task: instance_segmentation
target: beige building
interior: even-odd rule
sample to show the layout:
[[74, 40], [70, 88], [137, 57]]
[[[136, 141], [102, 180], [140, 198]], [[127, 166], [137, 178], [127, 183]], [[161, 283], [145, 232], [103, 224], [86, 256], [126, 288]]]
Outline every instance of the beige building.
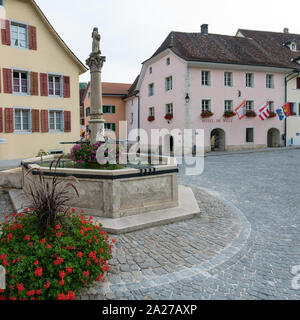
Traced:
[[79, 75], [87, 71], [86, 67], [80, 62], [55, 31], [34, 0], [0, 0], [0, 6], [2, 18], [1, 23], [0, 58], [0, 166], [14, 165], [19, 163], [22, 159], [34, 156], [42, 149], [47, 152], [52, 153], [68, 152], [72, 145], [63, 145], [59, 142], [77, 141], [80, 135], [79, 94], [78, 88], [79, 84]]

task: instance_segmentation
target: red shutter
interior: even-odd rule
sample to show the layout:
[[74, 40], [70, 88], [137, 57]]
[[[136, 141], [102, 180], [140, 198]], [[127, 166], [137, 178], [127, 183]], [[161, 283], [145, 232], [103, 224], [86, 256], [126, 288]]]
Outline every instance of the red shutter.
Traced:
[[48, 118], [48, 110], [42, 110], [41, 113], [41, 132], [47, 132], [49, 131]]
[[14, 113], [13, 108], [5, 108], [5, 132], [8, 133], [13, 133], [14, 129]]
[[3, 88], [4, 93], [7, 93], [12, 94], [12, 70], [10, 69], [4, 69], [3, 67]]
[[3, 110], [4, 109], [0, 108], [0, 132], [3, 132]]
[[29, 26], [28, 28], [29, 44], [29, 49], [32, 50], [37, 50], [37, 42], [36, 27], [32, 26]]
[[64, 111], [64, 131], [67, 132], [71, 132], [71, 111]]
[[10, 21], [8, 20], [2, 20], [0, 23], [4, 23], [4, 27], [5, 28], [1, 29], [2, 42], [3, 45], [7, 45], [9, 46], [11, 45], [10, 28]]
[[65, 76], [63, 77], [63, 81], [64, 97], [66, 98], [70, 98], [70, 78], [69, 76]]
[[297, 89], [300, 89], [300, 77], [298, 77], [297, 80]]
[[32, 132], [40, 132], [40, 127], [39, 114], [39, 110], [33, 109], [32, 112]]
[[31, 95], [36, 96], [38, 96], [38, 73], [36, 72], [31, 72], [30, 75], [30, 85]]
[[43, 73], [40, 73], [40, 86], [41, 96], [48, 96], [48, 78], [47, 74]]

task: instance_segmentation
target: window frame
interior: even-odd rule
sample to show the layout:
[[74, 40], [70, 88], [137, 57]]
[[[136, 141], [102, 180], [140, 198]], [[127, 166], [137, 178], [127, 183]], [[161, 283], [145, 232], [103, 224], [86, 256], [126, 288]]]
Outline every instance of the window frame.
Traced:
[[154, 83], [150, 83], [148, 86], [148, 95], [150, 96], [154, 96]]
[[155, 107], [149, 107], [148, 112], [148, 116], [151, 117], [155, 117]]
[[[233, 72], [225, 71], [224, 74], [224, 86], [227, 87], [233, 87]], [[229, 85], [228, 78], [226, 76], [226, 75], [230, 75], [230, 83]]]
[[[172, 91], [173, 89], [173, 76], [169, 76], [165, 78], [165, 89], [168, 93], [168, 91]], [[172, 86], [168, 86], [169, 82], [171, 85]]]
[[275, 112], [275, 107], [274, 109], [275, 104], [274, 106], [274, 101], [268, 101], [269, 105], [270, 112]]
[[[245, 133], [245, 142], [249, 144], [253, 144], [255, 141], [255, 134], [254, 127], [247, 127]], [[252, 130], [252, 140], [254, 141], [247, 141], [248, 134], [247, 136], [247, 134], [248, 130]]]
[[[12, 68], [12, 87], [13, 95], [23, 96], [27, 96], [30, 95], [31, 90], [30, 89], [30, 84], [31, 86], [30, 79], [30, 72], [29, 70], [25, 70], [17, 68]], [[15, 72], [20, 74], [22, 73], [26, 73], [27, 77], [27, 91], [26, 93], [21, 91], [18, 92], [16, 91], [14, 91], [14, 74]], [[20, 76], [19, 78], [19, 86], [20, 90], [22, 90], [22, 80]]]
[[[53, 98], [63, 98], [64, 94], [63, 89], [63, 75], [55, 73], [47, 73], [48, 91], [48, 97]], [[53, 91], [54, 95], [50, 94], [50, 83], [49, 79], [50, 77], [54, 78], [59, 77], [60, 81], [60, 95], [57, 95], [55, 94], [56, 90], [55, 85], [55, 81], [53, 84]]]
[[[62, 109], [49, 109], [48, 112], [48, 125], [49, 133], [63, 133], [64, 131], [64, 110]], [[61, 129], [57, 129], [56, 122], [56, 113], [61, 113]], [[50, 116], [53, 111], [54, 113], [54, 125], [55, 129], [51, 129]]]
[[[247, 72], [245, 76], [246, 78], [246, 88], [254, 88], [254, 73]], [[248, 85], [249, 81], [248, 76], [250, 75], [251, 77], [251, 85]]]
[[[29, 36], [28, 32], [29, 26], [28, 24], [24, 22], [11, 19], [9, 19], [10, 25], [10, 30], [11, 44], [10, 46], [14, 48], [25, 50], [29, 50]], [[26, 44], [25, 47], [20, 46], [19, 29], [21, 27], [23, 27], [25, 30], [26, 39], [25, 40]], [[13, 43], [12, 30], [12, 26], [14, 26], [18, 27], [18, 45], [16, 45]]]
[[[90, 106], [86, 108], [85, 113], [85, 117], [89, 117], [90, 115], [91, 107]], [[88, 113], [88, 111], [89, 111], [89, 112]]]
[[[246, 103], [246, 111], [254, 111], [254, 101], [252, 100], [247, 100]], [[249, 110], [248, 105], [250, 103], [251, 103], [251, 107]]]
[[167, 57], [166, 60], [166, 65], [169, 66], [171, 64], [170, 57]]
[[[233, 100], [224, 100], [224, 112], [232, 112], [233, 110]], [[230, 109], [227, 108], [229, 107], [225, 104], [228, 102], [230, 102]]]
[[[106, 104], [102, 106], [103, 115], [104, 114], [114, 114], [117, 113], [112, 111], [116, 111], [115, 109], [115, 105], [108, 105]], [[109, 112], [105, 111], [104, 113], [104, 107], [107, 108], [111, 109], [110, 110]]]
[[[14, 114], [13, 118], [14, 124], [14, 134], [32, 134], [32, 108], [28, 107], [16, 106], [17, 107], [13, 107]], [[24, 130], [23, 125], [23, 117], [22, 115], [23, 111], [27, 111], [28, 113], [28, 130]], [[21, 129], [16, 129], [16, 111], [19, 111], [17, 110], [21, 111]]]
[[[207, 87], [211, 86], [211, 71], [205, 70], [201, 70], [201, 86], [203, 86]], [[207, 72], [207, 78], [204, 76]]]
[[174, 115], [174, 108], [173, 103], [170, 103], [166, 104], [166, 110], [165, 108], [166, 114], [170, 114]]
[[[211, 99], [202, 99], [201, 106], [202, 113], [206, 112], [207, 111], [211, 112]], [[205, 103], [208, 102], [207, 106], [204, 105], [204, 103]]]
[[[116, 123], [112, 122], [106, 122], [104, 123], [105, 129], [105, 130], [110, 131], [116, 132]], [[107, 128], [108, 125], [110, 125], [113, 127], [111, 129]], [[113, 128], [114, 126], [114, 130]]]
[[[266, 74], [266, 88], [269, 89], [274, 89], [274, 75], [272, 74]], [[268, 77], [272, 77], [270, 79], [271, 79], [271, 83], [270, 81], [268, 78]]]

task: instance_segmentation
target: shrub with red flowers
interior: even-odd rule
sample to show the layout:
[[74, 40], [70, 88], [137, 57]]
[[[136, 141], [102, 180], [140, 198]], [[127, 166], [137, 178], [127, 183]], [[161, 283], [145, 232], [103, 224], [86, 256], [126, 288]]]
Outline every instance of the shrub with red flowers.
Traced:
[[248, 110], [246, 113], [246, 117], [250, 117], [251, 118], [252, 117], [253, 118], [257, 116], [256, 112], [252, 110]]
[[23, 214], [14, 214], [12, 218], [0, 225], [2, 232], [0, 239], [0, 263], [6, 270], [6, 290], [0, 290], [0, 300], [51, 300], [55, 299], [62, 300], [74, 300], [81, 290], [96, 281], [102, 281], [110, 268], [108, 262], [111, 258], [111, 251], [114, 239], [110, 239], [106, 233], [101, 230], [101, 226], [94, 225], [92, 217], [88, 218], [81, 214], [77, 215], [74, 211], [59, 214], [61, 223], [52, 228], [48, 228], [47, 233], [42, 237], [38, 227], [39, 223], [39, 217], [35, 212]]
[[173, 119], [173, 114], [171, 113], [167, 113], [169, 114], [166, 114], [164, 118], [169, 121]]
[[211, 111], [207, 110], [203, 112], [202, 111], [201, 116], [202, 118], [206, 118], [210, 117], [214, 115]]
[[151, 122], [155, 120], [155, 117], [153, 116], [148, 116], [148, 121]]
[[269, 115], [269, 118], [273, 118], [276, 117], [277, 114], [273, 111], [271, 111]]
[[226, 119], [227, 118], [233, 117], [237, 114], [233, 111], [225, 111], [223, 115]]

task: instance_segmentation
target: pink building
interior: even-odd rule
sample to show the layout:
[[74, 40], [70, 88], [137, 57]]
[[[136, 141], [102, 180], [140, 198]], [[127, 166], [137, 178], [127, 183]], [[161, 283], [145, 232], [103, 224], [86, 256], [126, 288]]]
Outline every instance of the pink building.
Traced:
[[[136, 93], [132, 98], [135, 112], [134, 118], [138, 118], [139, 110], [140, 127], [150, 133], [151, 129], [167, 129], [171, 131], [175, 129], [205, 129], [205, 150], [232, 150], [283, 146], [284, 121], [280, 121], [276, 115], [263, 121], [258, 117], [247, 117], [239, 120], [237, 116], [228, 117], [242, 102], [246, 101], [248, 111], [253, 111], [268, 101], [273, 112], [285, 103], [284, 91], [285, 92], [284, 82], [285, 76], [293, 70], [283, 62], [279, 62], [269, 53], [250, 39], [238, 37], [213, 34], [208, 34], [208, 25], [201, 25], [201, 33], [193, 33], [171, 32], [163, 43], [150, 59], [144, 62], [140, 76], [134, 89]], [[166, 143], [170, 150], [174, 149], [174, 139], [182, 139], [171, 134], [164, 135], [158, 144], [150, 141], [142, 147], [146, 149], [151, 145], [157, 152], [161, 143]], [[202, 117], [202, 113], [211, 117]], [[135, 105], [139, 99], [139, 107]]]

